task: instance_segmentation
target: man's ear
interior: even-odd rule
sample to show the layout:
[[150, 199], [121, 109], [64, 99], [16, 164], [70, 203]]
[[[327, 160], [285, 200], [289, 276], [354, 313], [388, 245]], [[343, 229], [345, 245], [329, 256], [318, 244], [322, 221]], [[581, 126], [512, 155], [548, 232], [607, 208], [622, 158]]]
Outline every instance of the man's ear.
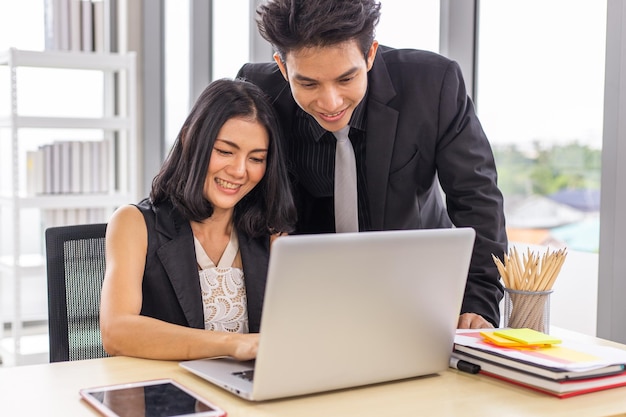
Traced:
[[279, 68], [282, 74], [286, 81], [288, 81], [287, 70], [285, 64], [280, 57], [278, 53], [274, 53], [273, 56], [273, 57]]
[[374, 40], [368, 51], [366, 59], [367, 65], [367, 71], [368, 71], [372, 68], [376, 55], [377, 49], [379, 44], [377, 40]]

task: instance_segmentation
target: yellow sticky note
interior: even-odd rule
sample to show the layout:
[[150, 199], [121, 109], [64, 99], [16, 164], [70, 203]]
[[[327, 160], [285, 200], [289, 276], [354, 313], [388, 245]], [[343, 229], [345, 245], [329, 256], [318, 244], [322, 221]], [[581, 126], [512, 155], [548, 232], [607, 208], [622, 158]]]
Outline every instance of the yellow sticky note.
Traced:
[[524, 347], [528, 346], [527, 344], [517, 341], [496, 335], [495, 333], [490, 331], [488, 332], [479, 332], [483, 337], [485, 341], [501, 347]]
[[548, 345], [561, 343], [561, 340], [544, 333], [531, 329], [523, 328], [521, 329], [507, 329], [497, 330], [493, 332], [495, 335], [528, 345], [539, 345], [541, 344]]

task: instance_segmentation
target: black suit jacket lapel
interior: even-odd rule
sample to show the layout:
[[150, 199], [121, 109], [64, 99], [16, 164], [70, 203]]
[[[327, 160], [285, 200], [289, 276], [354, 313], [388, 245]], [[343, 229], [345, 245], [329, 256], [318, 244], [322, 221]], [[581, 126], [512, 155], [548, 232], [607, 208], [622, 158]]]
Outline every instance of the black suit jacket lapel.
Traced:
[[249, 326], [250, 332], [254, 333], [259, 332], [267, 275], [269, 256], [269, 237], [253, 239], [239, 232], [238, 236], [244, 272], [244, 276], [246, 291]]
[[157, 249], [157, 254], [163, 265], [189, 326], [195, 328], [204, 328], [204, 317], [198, 271], [192, 232], [189, 222], [183, 218], [178, 211], [172, 208], [169, 212], [162, 210], [157, 211], [156, 220], [156, 231], [171, 239]]
[[374, 230], [382, 230], [384, 226], [385, 206], [390, 166], [396, 135], [398, 112], [386, 104], [396, 95], [396, 93], [383, 58], [379, 50], [376, 56], [373, 66], [368, 75], [368, 91], [366, 145], [366, 172], [370, 209], [371, 225]]

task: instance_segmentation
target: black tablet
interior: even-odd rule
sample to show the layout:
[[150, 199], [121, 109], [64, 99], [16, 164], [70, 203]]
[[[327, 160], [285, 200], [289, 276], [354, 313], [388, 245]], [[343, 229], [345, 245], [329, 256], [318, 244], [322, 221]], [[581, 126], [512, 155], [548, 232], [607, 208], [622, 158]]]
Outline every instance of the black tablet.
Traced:
[[113, 385], [81, 389], [80, 393], [81, 397], [105, 416], [110, 417], [180, 417], [184, 416], [203, 417], [223, 417], [227, 415], [225, 411], [207, 401], [175, 381], [171, 379], [160, 379]]

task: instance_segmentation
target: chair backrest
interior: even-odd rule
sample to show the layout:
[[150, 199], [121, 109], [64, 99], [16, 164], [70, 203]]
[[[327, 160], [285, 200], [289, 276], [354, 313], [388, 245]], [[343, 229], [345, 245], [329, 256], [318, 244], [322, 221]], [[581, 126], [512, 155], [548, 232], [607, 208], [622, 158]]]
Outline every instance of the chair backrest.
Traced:
[[100, 294], [105, 270], [105, 238], [106, 224], [87, 224], [48, 228], [45, 232], [48, 293], [48, 316], [50, 362], [97, 358], [108, 356], [102, 346], [99, 323]]

